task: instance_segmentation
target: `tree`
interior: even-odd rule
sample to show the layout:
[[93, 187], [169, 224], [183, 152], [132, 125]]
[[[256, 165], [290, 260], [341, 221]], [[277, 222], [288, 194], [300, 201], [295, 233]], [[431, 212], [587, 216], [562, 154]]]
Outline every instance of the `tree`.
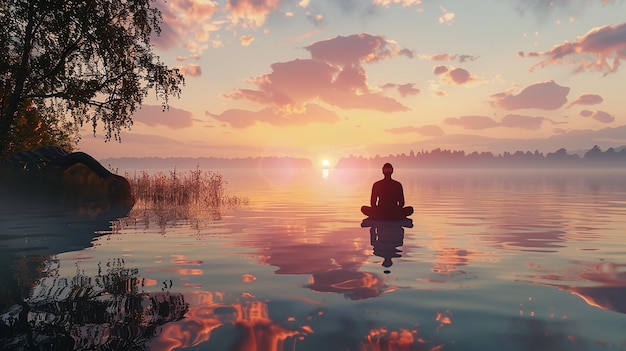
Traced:
[[44, 121], [57, 120], [77, 128], [89, 122], [95, 135], [99, 122], [103, 125], [106, 140], [119, 140], [121, 129], [132, 126], [132, 114], [152, 89], [156, 97], [167, 109], [169, 97], [179, 97], [184, 78], [177, 69], [170, 69], [154, 54], [150, 39], [152, 35], [160, 33], [161, 14], [152, 4], [153, 0], [126, 0], [118, 1], [96, 0], [0, 0], [0, 124], [0, 154], [5, 154], [15, 132], [20, 106], [30, 98]]
[[18, 151], [31, 150], [44, 146], [59, 146], [69, 151], [73, 150], [75, 142], [78, 137], [78, 131], [68, 122], [62, 123], [56, 119], [44, 121], [36, 108], [32, 103], [30, 99], [25, 99], [19, 108], [14, 123], [12, 133], [10, 134], [4, 155], [0, 155], [0, 159], [4, 158]]

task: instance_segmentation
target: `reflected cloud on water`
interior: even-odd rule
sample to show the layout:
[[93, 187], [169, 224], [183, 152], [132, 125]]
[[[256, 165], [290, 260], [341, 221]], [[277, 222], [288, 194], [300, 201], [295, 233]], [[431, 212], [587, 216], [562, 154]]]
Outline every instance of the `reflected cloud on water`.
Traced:
[[[477, 345], [482, 349], [593, 350], [620, 345], [623, 336], [594, 325], [583, 317], [615, 321], [614, 312], [625, 313], [626, 271], [619, 239], [625, 206], [606, 191], [607, 185], [582, 185], [591, 195], [568, 182], [526, 181], [520, 183], [486, 179], [449, 184], [437, 179], [440, 188], [419, 177], [405, 182], [416, 210], [411, 225], [363, 222], [357, 209], [368, 193], [368, 181], [360, 188], [341, 189], [333, 173], [310, 188], [295, 186], [280, 193], [282, 182], [298, 182], [297, 177], [273, 178], [272, 189], [263, 188], [246, 207], [226, 210], [217, 217], [165, 220], [128, 220], [86, 228], [55, 248], [51, 242], [4, 253], [23, 254], [32, 261], [11, 260], [11, 275], [19, 276], [24, 293], [2, 315], [1, 340], [15, 346], [36, 334], [42, 341], [61, 346], [76, 345], [80, 348], [135, 347], [164, 350], [192, 347], [204, 350], [436, 350]], [[529, 295], [548, 300], [533, 307], [533, 313], [517, 313]], [[28, 219], [22, 218], [9, 226], [16, 234], [31, 232], [23, 227]], [[49, 232], [54, 235], [70, 233], [63, 224]], [[570, 293], [582, 298], [562, 301]], [[63, 256], [66, 244], [74, 253]], [[76, 267], [76, 275], [68, 275], [68, 268]], [[550, 316], [554, 304], [561, 310]], [[57, 261], [66, 271], [54, 268]], [[48, 248], [37, 257], [38, 248]]]

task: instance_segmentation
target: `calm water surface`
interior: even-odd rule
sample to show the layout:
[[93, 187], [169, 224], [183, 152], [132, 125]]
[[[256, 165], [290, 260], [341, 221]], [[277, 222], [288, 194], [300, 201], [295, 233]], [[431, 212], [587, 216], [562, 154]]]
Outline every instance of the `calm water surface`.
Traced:
[[368, 203], [371, 183], [381, 177], [380, 171], [223, 171], [227, 194], [249, 197], [249, 205], [222, 210], [220, 219], [198, 213], [193, 219], [166, 222], [128, 218], [119, 223], [80, 221], [54, 209], [25, 210], [4, 206], [0, 216], [3, 293], [2, 343], [12, 350], [28, 344], [80, 349], [142, 347], [149, 350], [195, 349], [200, 350], [626, 350], [626, 171], [412, 171], [397, 169], [393, 176], [404, 184], [406, 203], [415, 207], [412, 223], [364, 223], [358, 208]]

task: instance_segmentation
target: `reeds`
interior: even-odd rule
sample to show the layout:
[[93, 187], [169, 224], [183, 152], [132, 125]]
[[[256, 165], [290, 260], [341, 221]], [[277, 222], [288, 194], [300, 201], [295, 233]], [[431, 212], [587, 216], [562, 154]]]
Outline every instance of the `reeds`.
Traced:
[[156, 219], [162, 227], [169, 222], [177, 220], [200, 219], [210, 219], [215, 220], [221, 218], [221, 209], [239, 206], [248, 204], [249, 200], [245, 197], [229, 196], [225, 195], [224, 186], [227, 182], [223, 178], [221, 174], [215, 172], [202, 170], [198, 168], [184, 173], [179, 172], [175, 169], [167, 174], [162, 172], [151, 174], [145, 171], [133, 175], [125, 174], [131, 185], [132, 191], [136, 201], [135, 205], [131, 211], [130, 217], [147, 220]]

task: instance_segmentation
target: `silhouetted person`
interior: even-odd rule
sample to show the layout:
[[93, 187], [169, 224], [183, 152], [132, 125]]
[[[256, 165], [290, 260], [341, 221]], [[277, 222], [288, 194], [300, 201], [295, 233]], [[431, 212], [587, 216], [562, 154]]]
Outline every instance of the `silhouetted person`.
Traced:
[[385, 163], [382, 169], [384, 179], [377, 181], [373, 184], [371, 193], [370, 206], [362, 206], [361, 210], [363, 214], [374, 219], [402, 219], [413, 214], [413, 207], [409, 206], [405, 206], [405, 200], [401, 183], [391, 178], [394, 169], [390, 163]]

